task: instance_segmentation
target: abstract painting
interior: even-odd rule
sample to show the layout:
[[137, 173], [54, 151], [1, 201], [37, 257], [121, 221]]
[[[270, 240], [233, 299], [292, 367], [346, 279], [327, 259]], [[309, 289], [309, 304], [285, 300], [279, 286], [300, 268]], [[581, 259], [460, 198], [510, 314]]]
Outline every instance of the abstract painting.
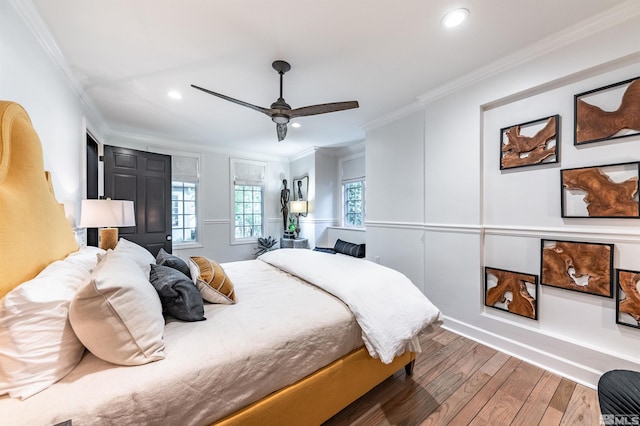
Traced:
[[537, 319], [537, 295], [538, 277], [535, 275], [527, 274], [489, 267], [485, 267], [485, 305], [491, 307], [502, 310], [533, 319]]
[[500, 169], [506, 169], [540, 164], [545, 163], [553, 163], [558, 162], [559, 143], [558, 138], [560, 117], [558, 115], [548, 117], [503, 128], [500, 130], [501, 146], [500, 159], [501, 157]]
[[640, 218], [640, 206], [638, 198], [638, 182], [640, 174], [640, 162], [627, 163], [561, 170], [561, 217], [632, 218]]
[[607, 140], [634, 136], [640, 134], [640, 77], [635, 78], [575, 95], [574, 115], [575, 119], [574, 134], [574, 145], [578, 145]]
[[616, 269], [617, 281], [617, 294], [616, 317], [616, 323], [633, 327], [640, 328], [640, 272], [620, 269]]
[[543, 240], [541, 242], [541, 284], [611, 298], [613, 287], [613, 258], [614, 244], [574, 242], [551, 240]]

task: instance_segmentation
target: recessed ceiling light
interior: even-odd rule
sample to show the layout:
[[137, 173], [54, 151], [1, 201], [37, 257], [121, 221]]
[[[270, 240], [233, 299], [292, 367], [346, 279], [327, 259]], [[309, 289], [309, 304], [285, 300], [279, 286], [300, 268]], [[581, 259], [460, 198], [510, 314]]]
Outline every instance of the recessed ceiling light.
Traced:
[[469, 10], [464, 8], [456, 9], [451, 11], [444, 16], [441, 22], [442, 26], [446, 28], [452, 28], [457, 26], [461, 24], [470, 14]]
[[182, 94], [179, 92], [175, 90], [172, 90], [168, 92], [168, 96], [173, 99], [182, 99]]
[[298, 122], [294, 122], [290, 125], [294, 128], [298, 128], [301, 127], [301, 124]]

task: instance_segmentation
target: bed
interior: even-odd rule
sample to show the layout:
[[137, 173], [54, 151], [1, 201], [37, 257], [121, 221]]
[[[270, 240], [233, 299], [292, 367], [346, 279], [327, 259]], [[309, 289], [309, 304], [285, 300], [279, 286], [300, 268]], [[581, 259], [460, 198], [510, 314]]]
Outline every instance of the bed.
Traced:
[[[61, 205], [54, 199], [50, 176], [44, 171], [41, 145], [25, 110], [16, 103], [0, 101], [0, 272], [0, 418], [3, 424], [20, 425], [90, 424], [273, 425], [316, 425], [325, 421], [404, 366], [409, 374], [419, 348], [417, 333], [440, 324], [440, 313], [402, 274], [360, 258], [284, 248], [267, 253], [257, 259], [223, 264], [201, 257], [215, 266], [215, 277], [224, 276], [227, 302], [202, 304], [204, 321], [186, 322], [169, 317], [148, 275], [158, 261], [141, 247], [122, 239], [111, 253], [94, 247], [78, 247]], [[205, 294], [211, 287], [200, 288], [202, 271], [190, 285]]]

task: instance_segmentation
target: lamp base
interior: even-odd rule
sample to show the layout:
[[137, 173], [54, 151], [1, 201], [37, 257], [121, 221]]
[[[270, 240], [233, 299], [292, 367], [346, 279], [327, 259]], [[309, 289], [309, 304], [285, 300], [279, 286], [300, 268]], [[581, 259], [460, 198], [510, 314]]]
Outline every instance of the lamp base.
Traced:
[[106, 250], [115, 248], [118, 241], [118, 228], [103, 228], [99, 230], [100, 238], [99, 246], [100, 248]]

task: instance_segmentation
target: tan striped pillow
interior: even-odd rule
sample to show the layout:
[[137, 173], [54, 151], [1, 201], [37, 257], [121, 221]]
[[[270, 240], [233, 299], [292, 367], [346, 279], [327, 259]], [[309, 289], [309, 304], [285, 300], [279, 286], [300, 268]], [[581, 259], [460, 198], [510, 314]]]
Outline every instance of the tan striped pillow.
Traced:
[[189, 267], [192, 279], [200, 292], [203, 299], [210, 303], [225, 304], [232, 304], [236, 303], [236, 298], [233, 284], [223, 269], [219, 264], [212, 260], [202, 256], [191, 256], [189, 260]]

